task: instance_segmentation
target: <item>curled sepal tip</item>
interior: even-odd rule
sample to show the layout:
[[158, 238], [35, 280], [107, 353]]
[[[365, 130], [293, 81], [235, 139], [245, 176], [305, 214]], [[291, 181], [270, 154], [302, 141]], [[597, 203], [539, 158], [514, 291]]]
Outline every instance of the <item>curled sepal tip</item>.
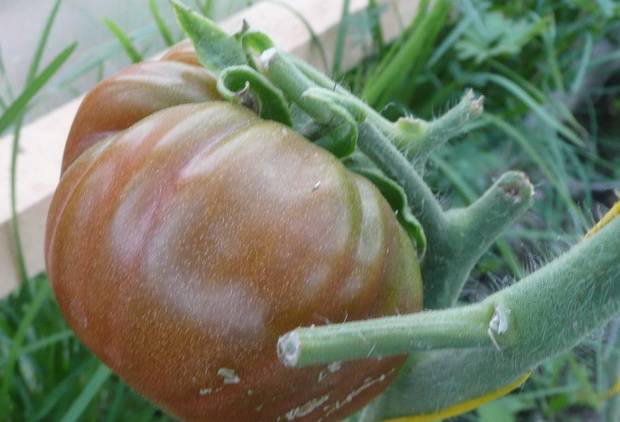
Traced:
[[231, 66], [247, 64], [246, 56], [241, 43], [233, 37], [229, 35], [218, 27], [214, 22], [196, 12], [178, 0], [170, 0], [180, 26], [193, 43], [199, 60], [201, 64], [211, 71], [219, 74], [225, 68]]
[[217, 88], [219, 93], [226, 99], [234, 103], [240, 104], [251, 109], [263, 118], [270, 120], [277, 121], [291, 127], [292, 121], [287, 103], [281, 91], [266, 78], [251, 67], [246, 65], [241, 66], [231, 66], [222, 71], [218, 79]]

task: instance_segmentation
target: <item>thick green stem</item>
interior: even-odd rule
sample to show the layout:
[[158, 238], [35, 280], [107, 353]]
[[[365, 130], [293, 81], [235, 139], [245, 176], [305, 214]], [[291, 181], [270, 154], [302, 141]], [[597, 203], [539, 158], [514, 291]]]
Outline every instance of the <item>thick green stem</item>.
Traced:
[[502, 351], [490, 349], [445, 350], [413, 354], [407, 367], [383, 397], [383, 418], [392, 418], [407, 415], [433, 412], [489, 393], [509, 384], [545, 359], [571, 348], [591, 332], [600, 327], [620, 311], [620, 218], [616, 218], [592, 238], [581, 242], [564, 255], [512, 286], [487, 298], [482, 304], [490, 304], [503, 310], [505, 326], [503, 332], [494, 335]]
[[301, 367], [323, 363], [360, 358], [379, 357], [406, 353], [418, 350], [429, 350], [445, 348], [493, 347], [493, 341], [489, 333], [489, 324], [496, 310], [493, 306], [472, 306], [398, 316], [315, 327], [296, 329], [281, 337], [278, 343], [278, 355], [284, 364], [291, 367]]
[[485, 194], [467, 208], [450, 210], [446, 214], [448, 231], [450, 230], [449, 243], [442, 246], [441, 250], [431, 255], [423, 262], [423, 277], [425, 281], [425, 307], [433, 309], [450, 307], [454, 305], [468, 276], [475, 264], [501, 233], [531, 206], [533, 198], [533, 187], [526, 175], [520, 172], [507, 172], [499, 178]]
[[379, 419], [431, 413], [486, 395], [512, 383], [545, 359], [569, 349], [620, 311], [620, 218], [616, 218], [590, 239], [584, 240], [559, 258], [512, 286], [488, 297], [481, 303], [444, 311], [321, 327], [296, 331], [296, 347], [299, 352], [297, 366], [321, 362], [361, 357], [346, 352], [346, 348], [364, 349], [369, 357], [403, 353], [402, 345], [410, 341], [414, 348], [444, 348], [411, 354], [408, 364], [399, 377], [381, 399]]

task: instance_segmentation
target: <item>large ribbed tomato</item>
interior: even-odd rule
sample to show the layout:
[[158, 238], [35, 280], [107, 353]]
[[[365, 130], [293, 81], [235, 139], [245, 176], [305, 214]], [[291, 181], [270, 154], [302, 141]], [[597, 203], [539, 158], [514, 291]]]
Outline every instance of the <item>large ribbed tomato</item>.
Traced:
[[421, 307], [421, 284], [418, 263], [412, 245], [379, 191], [364, 178], [347, 171], [332, 155], [281, 124], [262, 120], [246, 108], [219, 101], [214, 77], [198, 65], [190, 47], [184, 43], [159, 60], [137, 64], [102, 82], [86, 97], [76, 117], [66, 147], [61, 181], [52, 202], [47, 226], [46, 257], [50, 279], [62, 311], [81, 340], [130, 385], [169, 412], [183, 419], [216, 421], [337, 420], [361, 407], [387, 387], [404, 360], [403, 356], [299, 369], [284, 368], [276, 356], [277, 337], [296, 327], [418, 311]]

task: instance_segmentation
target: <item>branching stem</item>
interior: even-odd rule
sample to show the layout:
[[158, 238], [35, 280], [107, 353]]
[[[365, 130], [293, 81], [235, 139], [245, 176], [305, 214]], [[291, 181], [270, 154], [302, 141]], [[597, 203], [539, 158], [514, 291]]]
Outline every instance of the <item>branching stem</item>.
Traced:
[[423, 275], [425, 282], [425, 306], [429, 308], [443, 308], [455, 302], [471, 270], [479, 258], [506, 226], [511, 223], [530, 205], [531, 185], [525, 176], [519, 173], [510, 173], [504, 176], [477, 202], [467, 209], [445, 213], [430, 189], [408, 159], [398, 149], [398, 145], [420, 155], [417, 163], [423, 162], [431, 151], [462, 130], [464, 124], [482, 112], [482, 100], [469, 91], [457, 105], [443, 116], [429, 123], [404, 119], [396, 123], [389, 122], [366, 104], [326, 77], [310, 67], [275, 49], [269, 49], [262, 53], [261, 60], [264, 74], [279, 87], [287, 98], [301, 108], [319, 123], [325, 124], [334, 118], [332, 110], [325, 106], [325, 100], [338, 105], [339, 109], [348, 111], [358, 124], [358, 135], [357, 142], [360, 150], [370, 158], [385, 175], [397, 182], [404, 190], [411, 210], [423, 227], [428, 241], [428, 248], [423, 266]]

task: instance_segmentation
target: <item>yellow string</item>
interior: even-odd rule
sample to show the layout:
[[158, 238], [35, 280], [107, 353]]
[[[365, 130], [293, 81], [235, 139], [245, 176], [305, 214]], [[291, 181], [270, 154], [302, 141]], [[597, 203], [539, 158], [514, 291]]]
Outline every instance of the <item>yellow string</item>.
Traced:
[[606, 393], [605, 398], [606, 400], [609, 399], [615, 395], [620, 393], [620, 380], [610, 388]]
[[509, 393], [519, 387], [528, 379], [532, 372], [529, 372], [519, 378], [514, 382], [497, 390], [477, 398], [472, 399], [452, 406], [434, 413], [416, 415], [386, 420], [383, 422], [431, 422], [459, 415], [475, 409], [486, 403], [497, 399]]
[[614, 218], [620, 215], [620, 201], [618, 201], [600, 220], [596, 225], [589, 230], [585, 237], [587, 239], [591, 237], [605, 226], [611, 222]]

